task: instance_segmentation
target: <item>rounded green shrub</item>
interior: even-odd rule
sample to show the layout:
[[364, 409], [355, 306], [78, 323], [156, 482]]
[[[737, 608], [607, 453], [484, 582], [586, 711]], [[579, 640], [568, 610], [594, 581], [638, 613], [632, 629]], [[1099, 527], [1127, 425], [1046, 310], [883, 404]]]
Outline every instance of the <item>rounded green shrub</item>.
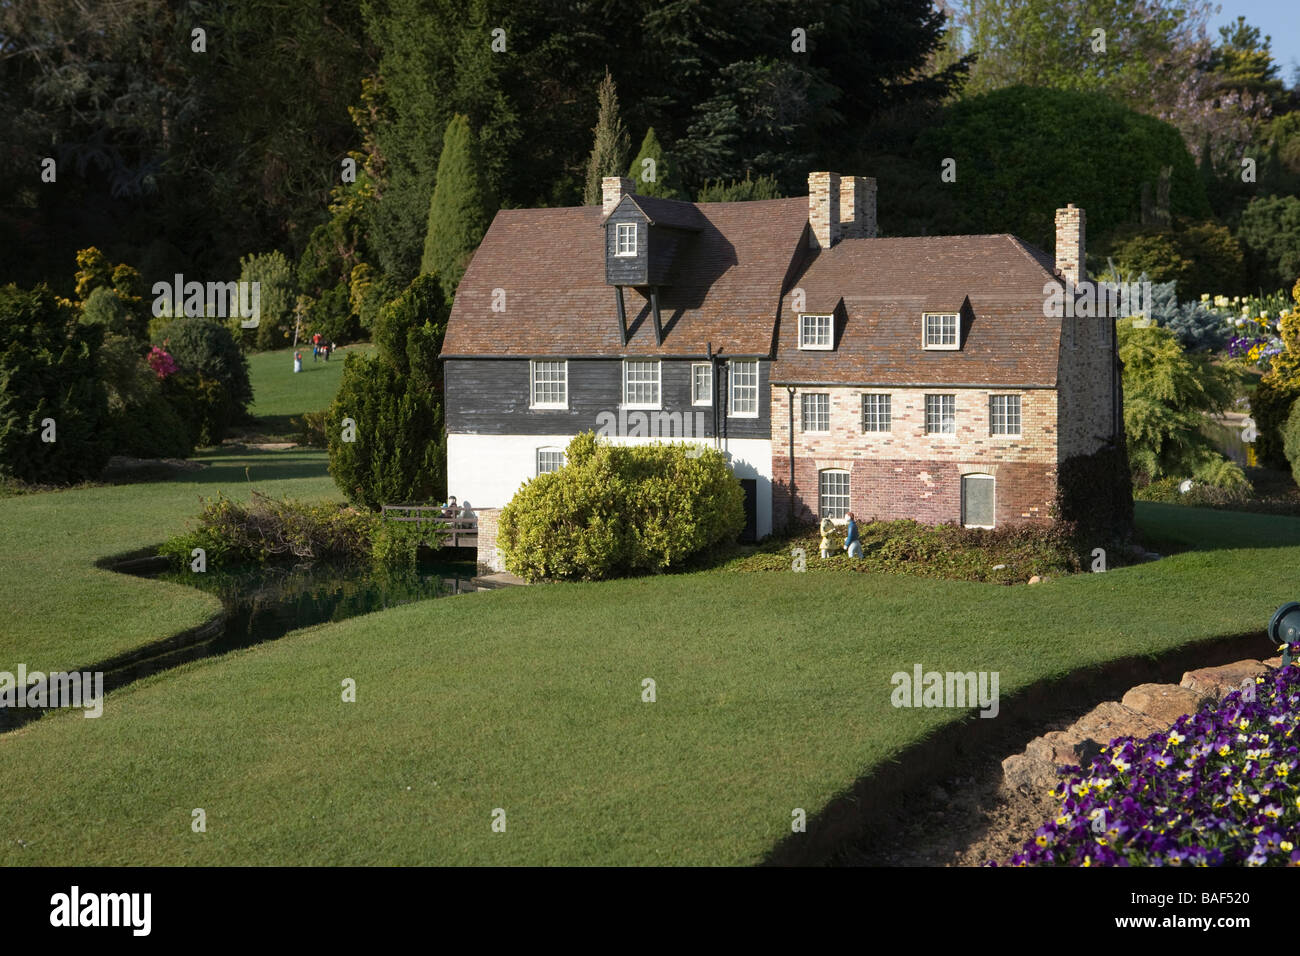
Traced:
[[182, 374], [168, 379], [173, 385], [165, 393], [183, 417], [191, 423], [193, 437], [198, 445], [215, 445], [221, 441], [232, 424], [245, 416], [253, 397], [247, 362], [229, 329], [222, 323], [201, 317], [180, 317], [156, 331], [159, 342], [172, 356]]
[[681, 444], [655, 444], [632, 447], [599, 443], [591, 432], [575, 437], [568, 448], [565, 467], [527, 482], [501, 513], [497, 538], [508, 570], [529, 580], [595, 580], [680, 569], [689, 560], [734, 540], [744, 525], [743, 491], [720, 452]]

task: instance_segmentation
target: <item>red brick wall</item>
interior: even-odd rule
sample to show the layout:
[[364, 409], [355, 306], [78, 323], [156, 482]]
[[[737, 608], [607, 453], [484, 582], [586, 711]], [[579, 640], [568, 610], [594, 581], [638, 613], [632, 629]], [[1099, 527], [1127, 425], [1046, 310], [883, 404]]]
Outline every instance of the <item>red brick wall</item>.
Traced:
[[[859, 518], [889, 520], [907, 518], [930, 524], [961, 521], [961, 475], [976, 472], [995, 475], [996, 526], [1048, 522], [1056, 490], [1056, 465], [1045, 463], [1007, 462], [976, 466], [963, 465], [949, 461], [849, 460], [821, 464], [850, 471], [850, 507]], [[796, 522], [813, 523], [818, 512], [819, 474], [817, 463], [810, 459], [795, 460]], [[790, 512], [789, 457], [773, 455], [773, 522], [776, 529], [784, 526]]]

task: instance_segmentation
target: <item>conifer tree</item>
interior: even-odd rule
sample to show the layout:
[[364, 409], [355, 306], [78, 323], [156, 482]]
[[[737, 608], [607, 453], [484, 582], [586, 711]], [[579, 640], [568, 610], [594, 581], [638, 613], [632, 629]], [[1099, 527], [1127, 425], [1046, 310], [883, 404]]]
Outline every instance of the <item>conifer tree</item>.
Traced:
[[620, 117], [616, 85], [607, 69], [605, 75], [598, 89], [599, 106], [597, 124], [594, 130], [594, 145], [588, 162], [584, 201], [584, 205], [599, 205], [602, 200], [602, 178], [622, 175], [627, 163], [627, 157], [630, 146], [630, 137]]
[[641, 195], [673, 199], [683, 198], [676, 186], [676, 180], [664, 156], [664, 152], [653, 127], [649, 127], [636, 158], [632, 162], [627, 175], [634, 183], [634, 192]]
[[473, 254], [484, 235], [496, 210], [496, 203], [486, 176], [477, 139], [465, 116], [457, 114], [452, 118], [444, 134], [435, 187], [430, 204], [421, 273], [439, 275], [445, 295], [451, 298]]

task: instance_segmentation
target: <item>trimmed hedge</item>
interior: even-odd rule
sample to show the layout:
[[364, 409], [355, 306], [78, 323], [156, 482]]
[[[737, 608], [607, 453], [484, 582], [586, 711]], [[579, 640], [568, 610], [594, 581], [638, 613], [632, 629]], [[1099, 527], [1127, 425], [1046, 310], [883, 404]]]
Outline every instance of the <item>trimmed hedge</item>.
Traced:
[[591, 432], [574, 437], [567, 450], [568, 463], [563, 468], [526, 482], [500, 515], [498, 541], [508, 570], [528, 580], [595, 580], [665, 571], [682, 567], [688, 560], [734, 541], [744, 526], [743, 491], [720, 452], [676, 443], [628, 447], [599, 442]]

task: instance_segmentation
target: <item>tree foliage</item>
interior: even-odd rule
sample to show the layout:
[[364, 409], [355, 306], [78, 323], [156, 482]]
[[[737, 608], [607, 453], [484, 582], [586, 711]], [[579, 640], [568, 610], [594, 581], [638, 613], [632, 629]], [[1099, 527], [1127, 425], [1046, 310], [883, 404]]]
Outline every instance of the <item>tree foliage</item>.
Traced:
[[487, 230], [496, 211], [496, 204], [484, 172], [482, 156], [476, 137], [465, 115], [455, 115], [443, 136], [443, 147], [437, 171], [437, 183], [430, 202], [421, 273], [438, 275], [447, 299], [453, 296], [473, 254]]
[[11, 285], [0, 287], [0, 477], [34, 483], [66, 484], [94, 478], [102, 471], [110, 452], [104, 426], [107, 415], [106, 395], [100, 379], [99, 352], [103, 337], [102, 326], [77, 322], [74, 307], [44, 286], [29, 291]]
[[598, 88], [598, 108], [597, 123], [593, 130], [594, 138], [592, 150], [587, 162], [584, 195], [584, 205], [600, 205], [602, 198], [602, 178], [622, 175], [630, 145], [630, 138], [620, 114], [616, 85], [608, 70]]
[[1224, 487], [1246, 482], [1239, 468], [1226, 464], [1203, 431], [1206, 414], [1225, 411], [1232, 399], [1234, 391], [1230, 374], [1199, 354], [1184, 351], [1171, 330], [1155, 326], [1135, 327], [1132, 318], [1118, 321], [1119, 357], [1123, 363], [1124, 423], [1130, 464], [1136, 477], [1147, 482], [1165, 477], [1192, 477]]
[[450, 311], [437, 275], [418, 276], [403, 294], [382, 309], [375, 323], [376, 354], [369, 356], [353, 353], [347, 356], [340, 388], [326, 418], [331, 476], [351, 503], [376, 510], [383, 504], [428, 502], [445, 494], [445, 437], [443, 425], [441, 366], [437, 359]]
[[676, 185], [676, 179], [653, 127], [647, 130], [639, 150], [629, 166], [627, 175], [634, 183], [634, 190], [637, 194], [672, 199], [684, 199]]
[[[1209, 212], [1203, 185], [1190, 154], [1175, 128], [1094, 93], [1013, 87], [963, 100], [948, 110], [941, 123], [919, 137], [915, 156], [931, 174], [920, 188], [948, 195], [953, 218], [942, 225], [945, 234], [1013, 233], [1047, 249], [1054, 243], [1054, 211], [1067, 199], [1086, 210], [1089, 235], [1107, 233], [1122, 224], [1140, 220], [1143, 185], [1158, 182], [1162, 168], [1170, 167], [1170, 210], [1173, 215], [1202, 220]], [[940, 183], [939, 174], [946, 159], [955, 159], [955, 182]], [[1081, 120], [1086, 117], [1087, 135], [1079, 135]]]

